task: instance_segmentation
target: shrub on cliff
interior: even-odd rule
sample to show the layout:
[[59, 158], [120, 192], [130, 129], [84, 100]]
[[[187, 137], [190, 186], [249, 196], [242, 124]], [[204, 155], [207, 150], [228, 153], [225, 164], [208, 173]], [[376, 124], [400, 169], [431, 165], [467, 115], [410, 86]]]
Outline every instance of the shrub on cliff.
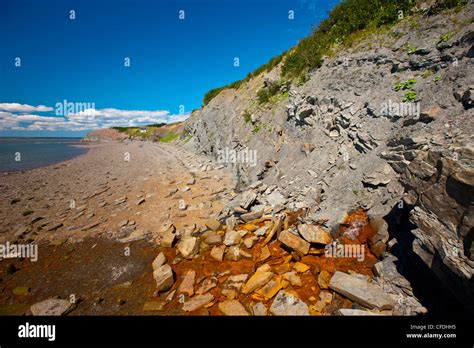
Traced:
[[[283, 78], [297, 78], [302, 80], [308, 72], [322, 65], [324, 56], [330, 53], [331, 48], [338, 45], [350, 45], [356, 33], [369, 29], [373, 30], [384, 26], [391, 25], [401, 18], [408, 16], [415, 5], [415, 0], [343, 0], [331, 11], [327, 19], [321, 22], [308, 37], [303, 39], [289, 51], [271, 59], [268, 63], [249, 73], [245, 79], [237, 81], [228, 85], [211, 90], [204, 97], [203, 104], [206, 105], [224, 89], [237, 88], [243, 83], [265, 71], [269, 71], [283, 61], [281, 74]], [[469, 0], [438, 0], [427, 13], [428, 15], [438, 13], [444, 10], [461, 6], [467, 4]]]

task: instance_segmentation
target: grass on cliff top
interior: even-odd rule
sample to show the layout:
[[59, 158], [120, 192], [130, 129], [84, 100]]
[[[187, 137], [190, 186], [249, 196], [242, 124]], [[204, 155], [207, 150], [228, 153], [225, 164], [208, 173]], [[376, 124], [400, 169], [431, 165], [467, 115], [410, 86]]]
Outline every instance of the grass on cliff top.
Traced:
[[[225, 86], [214, 89], [205, 94], [202, 105], [206, 105], [224, 89], [237, 89], [245, 82], [265, 71], [270, 71], [282, 61], [281, 78], [304, 81], [306, 76], [311, 70], [319, 68], [323, 62], [323, 57], [330, 55], [335, 46], [351, 46], [354, 40], [358, 37], [357, 33], [368, 29], [372, 31], [382, 27], [390, 27], [402, 18], [405, 18], [410, 15], [415, 4], [415, 0], [344, 0], [334, 7], [327, 19], [321, 22], [308, 37], [304, 38], [293, 48], [270, 60], [267, 64], [263, 65], [248, 75], [245, 79], [234, 82]], [[451, 8], [457, 8], [468, 3], [469, 0], [438, 0], [427, 15], [432, 15]]]
[[177, 139], [181, 135], [178, 133], [174, 133], [171, 132], [167, 133], [162, 137], [159, 140], [159, 142], [163, 142], [166, 143], [171, 142]]
[[[152, 138], [158, 129], [166, 125], [166, 123], [161, 123], [157, 124], [153, 124], [145, 126], [139, 127], [113, 127], [111, 128], [119, 131], [119, 132], [127, 134], [130, 138], [135, 138], [148, 139]], [[142, 130], [146, 130], [143, 133]]]

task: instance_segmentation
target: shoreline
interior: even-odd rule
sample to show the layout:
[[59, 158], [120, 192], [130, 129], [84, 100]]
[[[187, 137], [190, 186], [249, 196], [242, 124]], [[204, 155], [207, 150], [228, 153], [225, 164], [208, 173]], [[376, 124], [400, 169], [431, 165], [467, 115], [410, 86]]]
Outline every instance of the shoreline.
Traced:
[[[4, 282], [8, 294], [25, 283], [31, 290], [27, 297], [12, 296], [0, 297], [0, 313], [21, 315], [34, 303], [49, 297], [69, 298], [71, 293], [79, 291], [88, 300], [72, 313], [88, 315], [101, 314], [118, 315], [143, 313], [143, 301], [147, 298], [153, 300], [154, 284], [150, 264], [159, 249], [156, 239], [161, 227], [171, 222], [179, 230], [186, 230], [195, 226], [204, 226], [210, 216], [215, 216], [222, 208], [222, 202], [228, 199], [230, 178], [224, 170], [209, 167], [210, 161], [174, 146], [139, 141], [87, 143], [88, 151], [84, 154], [65, 161], [29, 170], [3, 173], [1, 186], [3, 198], [0, 202], [0, 244], [13, 243], [38, 246], [38, 260], [15, 258], [0, 260], [0, 272], [6, 275]], [[93, 300], [99, 290], [106, 297], [127, 296], [116, 285], [132, 279], [134, 286], [126, 290], [128, 299], [126, 306], [97, 309]], [[130, 258], [123, 258], [125, 247], [130, 247], [132, 251]], [[130, 161], [124, 161], [124, 153], [130, 153]], [[180, 208], [180, 201], [185, 201], [187, 206], [184, 210]], [[10, 267], [21, 271], [9, 274]], [[44, 287], [45, 278], [50, 283]], [[54, 279], [65, 279], [61, 283]], [[84, 284], [78, 290], [77, 284]], [[203, 164], [206, 170], [200, 170]]]
[[[59, 165], [66, 162], [73, 160], [77, 158], [88, 154], [91, 148], [88, 144], [70, 144], [72, 145], [67, 145], [65, 146], [79, 148], [83, 149], [83, 153], [74, 154], [69, 158], [65, 159], [61, 159], [57, 161], [51, 162], [53, 163], [42, 164], [29, 168], [24, 169], [4, 170], [3, 171], [0, 167], [0, 175], [4, 175], [8, 174], [22, 172], [20, 173], [25, 173], [33, 170], [47, 167], [52, 166]], [[27, 138], [30, 139], [34, 139], [32, 138]], [[17, 138], [20, 139], [22, 138]]]

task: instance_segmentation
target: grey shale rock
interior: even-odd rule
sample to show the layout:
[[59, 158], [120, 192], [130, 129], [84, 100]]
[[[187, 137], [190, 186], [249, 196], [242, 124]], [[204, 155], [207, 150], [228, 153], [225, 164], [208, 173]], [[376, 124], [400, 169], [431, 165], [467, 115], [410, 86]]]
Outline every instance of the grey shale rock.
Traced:
[[353, 275], [351, 275], [338, 271], [336, 271], [330, 281], [329, 286], [331, 289], [359, 304], [370, 309], [378, 309], [380, 310], [393, 308], [393, 300], [385, 293], [381, 287], [375, 284], [367, 282], [367, 281]]
[[166, 257], [163, 252], [160, 252], [154, 260], [152, 264], [152, 267], [154, 271], [158, 269], [163, 265], [165, 264], [167, 260]]
[[197, 238], [195, 237], [190, 236], [186, 236], [177, 244], [177, 248], [178, 250], [184, 258], [189, 259], [193, 258], [199, 251], [199, 242]]
[[213, 301], [214, 297], [211, 293], [207, 293], [202, 295], [198, 295], [194, 297], [188, 301], [184, 302], [183, 306], [183, 310], [186, 312], [192, 312], [197, 310], [207, 305]]
[[70, 301], [63, 299], [55, 299], [51, 298], [51, 299], [44, 300], [40, 302], [35, 303], [29, 308], [34, 316], [58, 316], [62, 315], [66, 313], [71, 309], [73, 305]]
[[340, 308], [342, 309], [338, 309], [337, 312], [339, 315], [346, 316], [383, 316], [383, 314], [375, 313], [363, 310], [358, 309], [354, 309]]
[[305, 316], [309, 315], [309, 310], [307, 304], [303, 302], [300, 298], [291, 293], [284, 290], [280, 290], [274, 300], [270, 308], [271, 314], [278, 316]]
[[166, 291], [170, 289], [174, 283], [174, 277], [172, 269], [168, 264], [164, 264], [166, 265], [163, 265], [153, 272], [153, 276], [155, 280], [157, 285], [156, 289], [157, 293]]
[[227, 246], [237, 245], [240, 244], [241, 240], [241, 236], [239, 232], [231, 230], [231, 231], [226, 232], [224, 240], [224, 244]]
[[257, 194], [254, 192], [250, 190], [250, 191], [245, 192], [242, 197], [242, 199], [240, 203], [240, 207], [247, 210], [253, 203], [257, 197]]

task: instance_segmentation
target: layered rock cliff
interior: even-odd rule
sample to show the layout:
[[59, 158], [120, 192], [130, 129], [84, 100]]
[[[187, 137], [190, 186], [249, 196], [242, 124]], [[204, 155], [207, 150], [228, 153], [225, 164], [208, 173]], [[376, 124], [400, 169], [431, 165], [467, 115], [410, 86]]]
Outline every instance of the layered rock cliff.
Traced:
[[[256, 196], [254, 205], [282, 205], [290, 209], [305, 209], [308, 220], [324, 224], [334, 232], [349, 212], [361, 206], [374, 219], [383, 217], [388, 223], [390, 235], [373, 248], [379, 257], [390, 264], [390, 248], [399, 259], [399, 272], [421, 260], [462, 305], [473, 310], [474, 306], [473, 194], [474, 176], [473, 160], [474, 50], [474, 7], [472, 0], [459, 11], [448, 11], [435, 15], [419, 13], [403, 20], [391, 28], [361, 38], [351, 47], [337, 50], [331, 57], [325, 57], [323, 65], [310, 73], [306, 81], [279, 84], [281, 64], [234, 89], [224, 90], [201, 109], [195, 111], [184, 125], [193, 138], [185, 146], [217, 159], [233, 171], [236, 192], [253, 192]], [[258, 97], [259, 91], [272, 88], [277, 84], [279, 90], [268, 102], [260, 103]], [[231, 159], [222, 156], [229, 151], [248, 155]], [[227, 212], [223, 209], [222, 218], [233, 208], [230, 201]], [[249, 161], [249, 153], [256, 154], [255, 161]]]

